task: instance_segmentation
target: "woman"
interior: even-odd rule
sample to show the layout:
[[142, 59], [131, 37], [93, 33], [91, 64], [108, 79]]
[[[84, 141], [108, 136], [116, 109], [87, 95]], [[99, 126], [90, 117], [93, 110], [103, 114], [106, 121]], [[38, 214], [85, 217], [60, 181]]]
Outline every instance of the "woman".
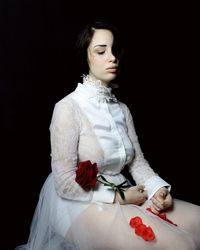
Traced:
[[[52, 172], [47, 179], [42, 189], [31, 227], [31, 231], [28, 244], [18, 248], [43, 250], [48, 249], [56, 250], [67, 249], [78, 249], [82, 250], [97, 249], [148, 249], [152, 250], [157, 249], [200, 249], [199, 235], [200, 231], [200, 207], [183, 201], [172, 199], [170, 192], [170, 185], [155, 173], [143, 156], [135, 130], [131, 114], [127, 106], [123, 103], [119, 102], [111, 92], [113, 84], [113, 80], [117, 77], [122, 50], [118, 30], [111, 25], [100, 22], [96, 22], [85, 27], [78, 39], [79, 57], [87, 62], [84, 73], [83, 82], [78, 84], [77, 89], [58, 102], [55, 106], [50, 127], [51, 136], [52, 164]], [[125, 166], [129, 166], [129, 171], [137, 185], [133, 187], [121, 172]]]

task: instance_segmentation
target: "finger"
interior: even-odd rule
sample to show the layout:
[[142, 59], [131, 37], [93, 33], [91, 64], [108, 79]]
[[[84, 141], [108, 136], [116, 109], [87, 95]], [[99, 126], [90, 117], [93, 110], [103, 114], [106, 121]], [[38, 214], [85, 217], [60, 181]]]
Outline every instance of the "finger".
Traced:
[[159, 195], [162, 197], [165, 197], [167, 195], [167, 191], [166, 190], [162, 190]]
[[136, 186], [137, 190], [137, 191], [141, 192], [142, 191], [143, 193], [144, 189], [144, 185], [138, 185]]
[[151, 211], [156, 214], [159, 214], [159, 212], [152, 203], [151, 207]]
[[151, 198], [157, 200], [159, 202], [162, 204], [163, 204], [165, 199], [161, 198], [158, 194], [156, 195], [155, 195]]
[[169, 192], [165, 189], [166, 190], [161, 190], [160, 194], [159, 192], [159, 197], [162, 197], [160, 198], [165, 199], [168, 193]]
[[160, 202], [162, 205], [167, 196], [167, 191], [166, 190], [162, 190], [153, 197]]
[[171, 206], [172, 206], [172, 199], [170, 195], [166, 197], [163, 203], [165, 209]]
[[143, 191], [142, 193], [145, 199], [149, 198], [148, 197], [147, 191]]
[[152, 200], [151, 198], [153, 204], [156, 208], [159, 212], [160, 211], [164, 209], [164, 205], [156, 199], [153, 197], [152, 196]]
[[138, 195], [138, 200], [142, 203], [143, 203], [147, 200], [147, 196], [142, 194], [141, 193], [139, 197]]
[[160, 188], [155, 194], [155, 196], [158, 196], [163, 197], [167, 195], [168, 190], [165, 188]]
[[164, 203], [165, 197], [158, 196], [154, 196], [155, 199], [162, 204]]
[[158, 205], [152, 202], [152, 206], [157, 213], [161, 213], [164, 209], [161, 209], [161, 208], [157, 206]]

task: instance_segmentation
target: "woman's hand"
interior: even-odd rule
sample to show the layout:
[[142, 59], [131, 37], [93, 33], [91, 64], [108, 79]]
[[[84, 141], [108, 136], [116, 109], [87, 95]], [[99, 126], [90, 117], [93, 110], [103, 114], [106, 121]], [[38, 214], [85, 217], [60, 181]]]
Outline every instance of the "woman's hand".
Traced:
[[168, 188], [162, 187], [157, 191], [151, 199], [152, 203], [151, 208], [152, 212], [156, 213], [157, 214], [161, 213], [162, 211], [166, 210], [166, 209], [171, 207], [173, 203], [173, 199], [172, 199], [171, 195], [167, 189]]
[[125, 198], [125, 200], [122, 199], [118, 192], [116, 192], [115, 198], [114, 202], [118, 202], [122, 205], [127, 204], [132, 204], [139, 205], [143, 204], [146, 200], [147, 198], [147, 194], [145, 190], [144, 192], [144, 186], [142, 185], [136, 185], [138, 186], [133, 186], [129, 188], [124, 192]]

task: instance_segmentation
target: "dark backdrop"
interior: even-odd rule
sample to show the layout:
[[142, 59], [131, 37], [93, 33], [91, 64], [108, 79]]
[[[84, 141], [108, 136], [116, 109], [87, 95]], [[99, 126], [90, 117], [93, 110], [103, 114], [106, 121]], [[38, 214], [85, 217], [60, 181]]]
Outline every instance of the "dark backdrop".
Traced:
[[85, 23], [96, 17], [106, 17], [119, 26], [124, 37], [125, 47], [125, 55], [120, 82], [120, 88], [114, 92], [119, 99], [128, 105], [134, 117], [136, 129], [144, 155], [154, 169], [167, 181], [172, 184], [172, 193], [174, 197], [180, 198], [200, 205], [200, 198], [197, 192], [199, 179], [196, 171], [199, 166], [198, 157], [199, 132], [198, 109], [199, 104], [197, 86], [199, 82], [199, 68], [197, 68], [197, 24], [195, 10], [195, 6], [132, 6], [119, 6], [115, 3], [110, 9], [106, 3], [98, 3], [83, 7], [78, 4], [76, 8], [69, 8], [67, 1], [1, 1], [1, 84], [0, 88], [1, 114], [1, 163], [2, 183], [1, 194], [6, 221], [5, 236], [9, 236], [6, 249], [11, 249], [27, 240], [31, 220], [38, 198], [39, 192], [46, 177], [51, 170], [50, 163], [50, 152], [49, 127], [54, 104], [76, 87], [77, 81], [73, 53], [73, 47], [77, 34]]

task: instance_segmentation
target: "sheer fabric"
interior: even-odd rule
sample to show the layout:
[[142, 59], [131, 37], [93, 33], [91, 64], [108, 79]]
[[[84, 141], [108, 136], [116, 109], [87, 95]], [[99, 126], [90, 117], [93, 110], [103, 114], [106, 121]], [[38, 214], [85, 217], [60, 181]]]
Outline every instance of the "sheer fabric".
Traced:
[[[113, 204], [115, 193], [101, 184], [97, 185], [95, 189], [85, 192], [75, 181], [75, 173], [78, 162], [89, 160], [96, 162], [100, 173], [116, 185], [122, 182], [127, 178], [120, 173], [125, 165], [129, 165], [129, 170], [137, 184], [145, 184], [149, 198], [162, 186], [171, 186], [156, 174], [145, 159], [141, 150], [135, 130], [131, 114], [126, 105], [117, 101], [110, 88], [106, 88], [98, 81], [92, 82], [90, 78], [85, 77], [83, 84], [79, 83], [76, 90], [57, 103], [54, 110], [50, 127], [51, 139], [52, 172], [48, 177], [42, 188], [31, 226], [30, 236], [27, 244], [15, 249], [38, 250], [52, 250], [77, 249], [81, 250], [106, 249], [161, 249], [200, 249], [200, 207], [180, 200], [175, 200], [173, 209], [167, 213], [168, 217], [178, 225], [177, 227], [166, 222], [145, 210], [150, 206], [150, 200], [146, 201], [142, 206]], [[140, 216], [146, 224], [152, 227], [156, 236], [156, 240], [152, 242], [146, 242], [135, 234], [129, 225], [129, 219], [135, 216]]]

